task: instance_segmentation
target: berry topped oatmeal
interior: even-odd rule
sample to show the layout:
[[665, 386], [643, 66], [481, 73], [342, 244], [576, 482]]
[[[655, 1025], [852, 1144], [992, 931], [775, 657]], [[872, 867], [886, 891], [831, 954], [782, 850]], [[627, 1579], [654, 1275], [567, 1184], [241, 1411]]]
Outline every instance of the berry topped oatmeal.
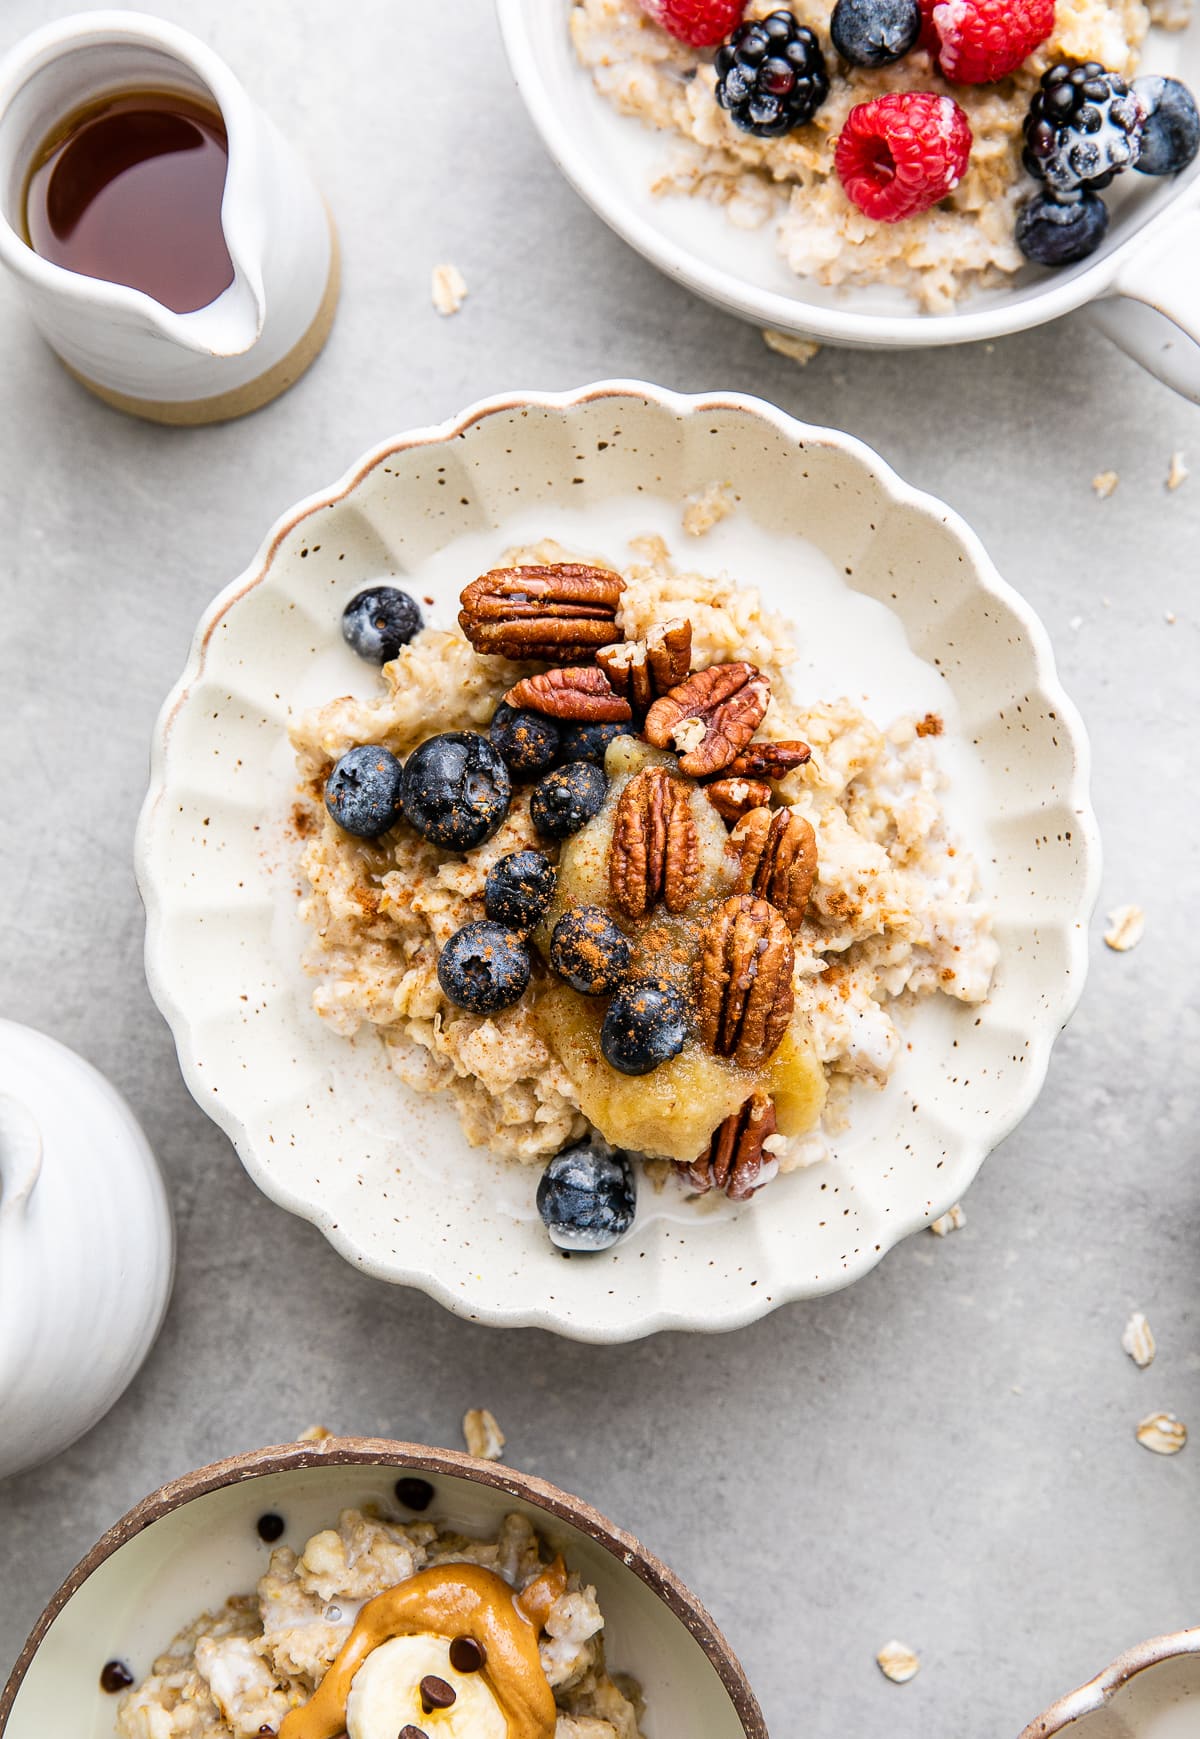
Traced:
[[692, 1195], [718, 1191], [745, 1200], [777, 1174], [824, 1157], [824, 1136], [846, 1125], [852, 1084], [884, 1085], [903, 1042], [896, 1022], [906, 1004], [939, 994], [973, 1005], [987, 997], [998, 953], [972, 861], [943, 812], [935, 715], [876, 723], [849, 699], [798, 698], [790, 689], [794, 629], [764, 609], [754, 588], [678, 567], [661, 537], [639, 538], [621, 572], [548, 541], [518, 550], [463, 590], [458, 632], [421, 628], [382, 666], [383, 690], [371, 699], [339, 698], [292, 725], [302, 782], [297, 813], [316, 1012], [344, 1035], [374, 1026], [400, 1079], [420, 1091], [449, 1094], [470, 1142], [545, 1169], [537, 1201], [553, 1241], [567, 1249], [605, 1248], [633, 1223], [638, 1163]]
[[789, 7], [759, 0], [568, 0], [575, 53], [605, 101], [669, 139], [653, 179], [652, 192], [716, 201], [738, 229], [773, 228], [780, 256], [796, 275], [830, 287], [880, 284], [906, 291], [926, 312], [947, 313], [970, 290], [1004, 284], [1028, 262], [1060, 267], [1088, 256], [1105, 238], [1109, 213], [1100, 193], [1117, 173], [1174, 174], [1191, 162], [1200, 144], [1200, 116], [1187, 88], [1174, 79], [1134, 78], [1152, 14], [1142, 0], [841, 0], [794, 0]]
[[[313, 1535], [299, 1553], [279, 1545], [253, 1595], [234, 1595], [219, 1612], [203, 1614], [181, 1632], [155, 1662], [148, 1677], [123, 1695], [116, 1722], [120, 1739], [329, 1739], [527, 1739], [639, 1739], [640, 1691], [632, 1681], [612, 1678], [605, 1664], [602, 1615], [594, 1591], [553, 1555], [523, 1516], [508, 1515], [494, 1540], [477, 1540], [433, 1525], [348, 1508], [333, 1527]], [[434, 1493], [423, 1480], [401, 1479], [396, 1492], [411, 1505], [415, 1486]]]

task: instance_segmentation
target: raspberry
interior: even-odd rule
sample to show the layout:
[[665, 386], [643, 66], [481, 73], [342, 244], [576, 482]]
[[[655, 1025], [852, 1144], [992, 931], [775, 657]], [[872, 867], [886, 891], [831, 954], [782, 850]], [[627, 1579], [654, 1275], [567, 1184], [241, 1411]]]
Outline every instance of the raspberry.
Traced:
[[967, 167], [974, 138], [965, 113], [951, 98], [926, 92], [894, 92], [857, 106], [849, 113], [836, 147], [835, 166], [848, 197], [866, 215], [880, 222], [895, 222], [917, 215], [938, 203], [958, 185]]
[[938, 40], [939, 67], [949, 80], [976, 85], [996, 81], [1014, 72], [1052, 32], [1055, 22], [1055, 0], [935, 0], [931, 17]]
[[672, 36], [694, 47], [712, 46], [723, 40], [741, 21], [747, 0], [637, 0], [643, 12]]

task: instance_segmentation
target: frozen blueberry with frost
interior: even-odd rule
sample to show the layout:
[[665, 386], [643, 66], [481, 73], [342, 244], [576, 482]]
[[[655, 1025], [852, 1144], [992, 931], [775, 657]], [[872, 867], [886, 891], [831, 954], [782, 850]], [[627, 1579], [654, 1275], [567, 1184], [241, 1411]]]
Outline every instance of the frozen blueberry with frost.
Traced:
[[859, 67], [876, 68], [891, 64], [903, 58], [916, 46], [922, 30], [923, 16], [919, 0], [837, 0], [830, 21], [830, 32], [835, 49], [848, 62]]
[[361, 745], [349, 750], [336, 764], [325, 783], [324, 798], [328, 812], [344, 831], [363, 838], [377, 838], [397, 823], [402, 813], [403, 766], [387, 749], [373, 745]]
[[487, 920], [466, 925], [449, 939], [439, 957], [437, 970], [439, 983], [447, 998], [458, 1007], [474, 1013], [495, 1013], [518, 1001], [529, 982], [531, 964], [529, 952], [522, 939], [500, 924]]
[[514, 775], [535, 775], [546, 771], [556, 762], [560, 752], [560, 731], [553, 720], [535, 712], [517, 710], [505, 703], [500, 703], [487, 730], [489, 738]]
[[555, 869], [543, 854], [534, 850], [524, 850], [500, 858], [487, 873], [484, 891], [484, 906], [488, 918], [515, 931], [527, 933], [540, 923], [553, 900], [557, 878]]
[[603, 766], [608, 746], [620, 736], [629, 734], [633, 727], [626, 723], [603, 722], [599, 723], [574, 723], [561, 730], [560, 753], [564, 762], [584, 761]]
[[358, 593], [345, 608], [342, 618], [342, 633], [347, 642], [359, 656], [376, 665], [382, 665], [396, 657], [402, 646], [408, 643], [423, 625], [422, 613], [416, 601], [405, 591], [391, 586], [376, 586]]
[[1109, 216], [1105, 202], [1096, 193], [1084, 191], [1063, 201], [1046, 194], [1037, 194], [1021, 207], [1017, 215], [1016, 240], [1023, 254], [1035, 263], [1050, 267], [1070, 265], [1087, 257], [1099, 247], [1107, 231]]
[[491, 838], [506, 816], [511, 798], [511, 777], [503, 760], [488, 740], [474, 732], [448, 732], [429, 739], [416, 749], [405, 764], [402, 794], [405, 818], [430, 842], [450, 850], [469, 851]]
[[602, 769], [588, 762], [576, 761], [549, 773], [533, 790], [530, 805], [531, 820], [538, 833], [549, 838], [564, 839], [578, 832], [602, 807], [607, 789], [607, 781]]
[[1142, 173], [1157, 177], [1177, 173], [1192, 163], [1200, 149], [1200, 112], [1191, 91], [1178, 80], [1157, 75], [1148, 75], [1134, 81], [1133, 90], [1143, 115], [1141, 150], [1135, 167]]
[[628, 975], [632, 958], [629, 940], [602, 908], [594, 905], [580, 905], [564, 913], [554, 927], [550, 947], [550, 961], [555, 970], [577, 991], [584, 995], [597, 996], [613, 993]]
[[688, 1037], [685, 1001], [679, 990], [665, 979], [634, 980], [616, 993], [608, 1009], [601, 1030], [601, 1048], [606, 1059], [619, 1072], [634, 1076], [646, 1075], [680, 1053]]
[[552, 1157], [539, 1183], [535, 1200], [552, 1243], [560, 1249], [577, 1252], [596, 1252], [609, 1248], [628, 1232], [635, 1218], [636, 1188], [632, 1164], [624, 1154], [593, 1140], [575, 1144]]

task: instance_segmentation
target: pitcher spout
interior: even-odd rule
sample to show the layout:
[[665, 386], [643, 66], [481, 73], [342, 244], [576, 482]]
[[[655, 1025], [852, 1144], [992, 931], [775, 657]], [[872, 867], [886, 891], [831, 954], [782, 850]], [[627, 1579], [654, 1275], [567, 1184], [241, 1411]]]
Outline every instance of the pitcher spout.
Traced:
[[262, 335], [265, 315], [265, 301], [259, 275], [235, 263], [233, 281], [213, 302], [192, 312], [179, 314], [165, 308], [159, 308], [156, 324], [163, 337], [196, 353], [219, 359], [238, 357], [249, 351]]

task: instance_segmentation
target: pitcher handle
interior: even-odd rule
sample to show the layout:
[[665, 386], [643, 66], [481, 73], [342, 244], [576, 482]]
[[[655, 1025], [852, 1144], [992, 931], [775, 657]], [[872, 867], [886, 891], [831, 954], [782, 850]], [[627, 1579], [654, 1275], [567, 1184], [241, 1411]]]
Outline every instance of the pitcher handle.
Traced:
[[0, 1093], [0, 1220], [11, 1218], [24, 1211], [39, 1177], [43, 1161], [43, 1142], [37, 1122], [28, 1108], [11, 1095]]
[[1173, 390], [1200, 404], [1200, 211], [1194, 208], [1164, 225], [1159, 233], [1134, 250], [1118, 272], [1110, 295], [1093, 306], [1094, 319], [1117, 345]]

